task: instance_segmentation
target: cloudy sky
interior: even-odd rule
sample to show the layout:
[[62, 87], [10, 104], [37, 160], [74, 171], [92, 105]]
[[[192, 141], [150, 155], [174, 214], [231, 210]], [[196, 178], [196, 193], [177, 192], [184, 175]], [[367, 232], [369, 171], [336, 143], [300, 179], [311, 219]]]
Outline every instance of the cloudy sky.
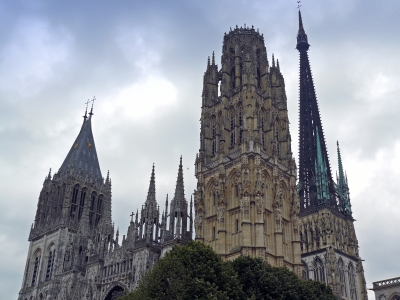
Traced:
[[[236, 25], [253, 25], [263, 33], [269, 57], [274, 53], [279, 62], [285, 79], [293, 143], [292, 148], [297, 158], [298, 53], [295, 49], [298, 22], [296, 1], [247, 0], [195, 1], [54, 1], [2, 0], [0, 4], [0, 189], [0, 244], [0, 292], [3, 299], [15, 299], [21, 285], [28, 247], [27, 237], [35, 214], [38, 196], [49, 169], [58, 170], [80, 128], [86, 100], [96, 95], [93, 122], [93, 130], [103, 176], [109, 169], [113, 184], [113, 219], [124, 235], [130, 218], [129, 214], [145, 201], [152, 163], [156, 166], [157, 200], [163, 204], [167, 193], [173, 194], [180, 155], [183, 155], [186, 195], [188, 199], [195, 188], [194, 161], [199, 145], [199, 123], [203, 75], [208, 57], [214, 50], [219, 64], [224, 33]], [[333, 174], [337, 170], [336, 140], [340, 141], [344, 165], [348, 175], [356, 229], [368, 287], [372, 287], [373, 281], [400, 276], [399, 192], [400, 160], [400, 34], [400, 2], [395, 0], [378, 1], [344, 0], [303, 0], [302, 11], [305, 29], [311, 45], [309, 53]]]

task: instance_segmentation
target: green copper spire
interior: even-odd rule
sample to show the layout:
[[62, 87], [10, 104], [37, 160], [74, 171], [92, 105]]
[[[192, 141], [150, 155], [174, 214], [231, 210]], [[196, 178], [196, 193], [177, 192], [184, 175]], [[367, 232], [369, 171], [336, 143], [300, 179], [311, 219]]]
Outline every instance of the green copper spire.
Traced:
[[329, 204], [330, 202], [330, 198], [328, 184], [328, 175], [326, 166], [326, 162], [324, 161], [322, 153], [320, 140], [318, 131], [318, 127], [316, 127], [316, 140], [317, 152], [317, 156], [315, 164], [315, 170], [316, 176], [315, 176], [317, 191], [317, 196], [318, 204]]
[[344, 174], [341, 155], [338, 140], [337, 142], [338, 166], [339, 171], [339, 175], [337, 178], [337, 192], [341, 202], [344, 212], [344, 214], [351, 216], [352, 215], [350, 199], [347, 178]]

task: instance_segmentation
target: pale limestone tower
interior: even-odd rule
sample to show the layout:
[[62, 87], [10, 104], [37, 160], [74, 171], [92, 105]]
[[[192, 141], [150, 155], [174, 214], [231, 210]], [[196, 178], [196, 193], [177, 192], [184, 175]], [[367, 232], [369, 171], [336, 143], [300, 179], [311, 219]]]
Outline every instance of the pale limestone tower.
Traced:
[[300, 55], [299, 114], [299, 178], [298, 191], [300, 199], [300, 233], [302, 260], [304, 268], [303, 275], [304, 279], [314, 279], [328, 284], [339, 299], [363, 300], [367, 299], [367, 293], [362, 260], [359, 254], [358, 243], [354, 227], [347, 178], [343, 170], [341, 155], [337, 144], [339, 174], [337, 176], [337, 182], [334, 182], [331, 173], [324, 135], [307, 52], [309, 48], [308, 38], [304, 30], [300, 10], [299, 13], [299, 29], [297, 37], [297, 49]]
[[220, 70], [216, 64], [214, 55], [208, 61], [203, 84], [200, 147], [195, 164], [195, 173], [198, 181], [194, 196], [196, 240], [211, 246], [225, 259], [233, 259], [240, 255], [259, 257], [276, 266], [285, 266], [301, 275], [300, 245], [298, 227], [299, 200], [296, 191], [296, 166], [292, 154], [284, 79], [280, 71], [279, 62], [272, 57], [272, 66], [269, 65], [263, 35], [251, 27], [236, 27], [224, 36]]

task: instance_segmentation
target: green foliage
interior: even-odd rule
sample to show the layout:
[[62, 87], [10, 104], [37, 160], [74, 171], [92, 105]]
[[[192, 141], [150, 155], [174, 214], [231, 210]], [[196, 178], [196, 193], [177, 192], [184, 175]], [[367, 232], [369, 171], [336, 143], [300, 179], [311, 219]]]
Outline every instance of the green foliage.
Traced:
[[299, 279], [296, 274], [286, 268], [281, 268], [273, 267], [265, 263], [260, 259], [252, 258], [248, 256], [240, 256], [231, 263], [239, 278], [242, 288], [246, 295], [246, 299], [262, 300], [273, 299], [310, 300], [336, 299], [329, 287], [322, 283], [310, 280], [306, 281]]
[[278, 268], [265, 264], [262, 260], [244, 256], [239, 257], [232, 262], [223, 262], [219, 256], [210, 247], [198, 242], [191, 242], [184, 246], [176, 246], [161, 259], [157, 263], [152, 270], [146, 274], [135, 291], [119, 299], [121, 300], [174, 299], [216, 299], [221, 300], [228, 299], [247, 300], [276, 299], [305, 300], [331, 300], [336, 299], [333, 295], [331, 289], [324, 284], [310, 280], [306, 281], [300, 279], [292, 272], [285, 268]]
[[191, 242], [184, 246], [176, 246], [161, 259], [158, 262], [150, 272], [148, 272], [139, 285], [138, 289], [131, 293], [121, 298], [121, 300], [154, 299], [241, 299], [243, 295], [237, 276], [231, 265], [223, 262], [219, 256], [210, 247], [198, 242]]

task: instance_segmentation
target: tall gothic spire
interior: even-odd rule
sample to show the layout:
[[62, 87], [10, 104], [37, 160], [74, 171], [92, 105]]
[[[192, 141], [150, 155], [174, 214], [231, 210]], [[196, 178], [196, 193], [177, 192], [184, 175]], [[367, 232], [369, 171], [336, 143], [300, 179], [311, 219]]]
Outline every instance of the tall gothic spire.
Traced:
[[299, 171], [301, 210], [303, 212], [309, 210], [319, 205], [326, 204], [337, 208], [335, 188], [331, 173], [320, 116], [309, 60], [307, 52], [309, 48], [308, 39], [304, 29], [300, 10], [299, 13], [299, 28], [297, 38], [297, 44], [296, 48], [299, 52], [300, 57], [299, 110], [299, 157]]
[[341, 155], [339, 146], [339, 142], [337, 140], [337, 142], [338, 167], [339, 173], [337, 177], [337, 190], [339, 197], [342, 201], [341, 200], [342, 207], [344, 214], [351, 216], [352, 214], [350, 198], [349, 193], [349, 189], [347, 180], [347, 176], [345, 176], [343, 168]]
[[146, 203], [154, 203], [156, 202], [156, 198], [155, 179], [155, 168], [154, 164], [153, 164], [151, 176], [148, 192], [147, 199], [146, 198]]
[[184, 190], [183, 174], [182, 159], [182, 155], [180, 158], [180, 164], [179, 166], [177, 179], [175, 191], [174, 200], [176, 200], [180, 201], [184, 199], [185, 199]]
[[92, 173], [95, 179], [102, 179], [102, 177], [95, 144], [92, 130], [92, 126], [91, 122], [93, 114], [91, 112], [87, 118], [86, 111], [85, 113], [84, 120], [80, 131], [62, 165], [59, 170], [63, 171], [70, 167], [74, 167], [76, 171], [80, 173], [84, 176]]

